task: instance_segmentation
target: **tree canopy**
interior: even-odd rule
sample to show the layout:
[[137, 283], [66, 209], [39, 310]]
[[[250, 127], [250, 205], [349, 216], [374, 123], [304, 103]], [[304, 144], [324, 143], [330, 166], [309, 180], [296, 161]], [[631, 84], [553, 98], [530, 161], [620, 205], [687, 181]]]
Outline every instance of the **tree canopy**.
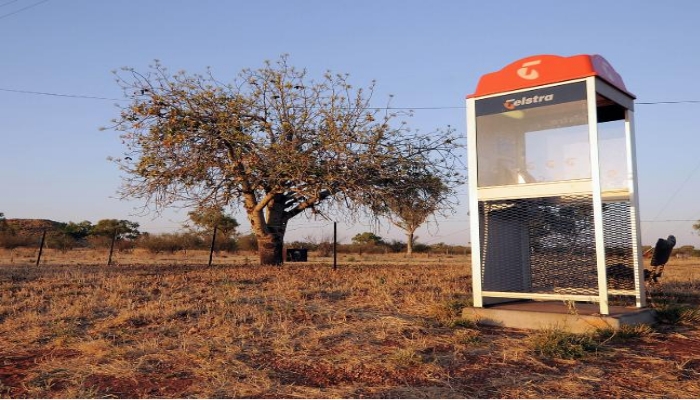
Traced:
[[127, 239], [132, 240], [137, 238], [140, 234], [138, 229], [140, 225], [136, 222], [126, 220], [108, 219], [101, 219], [93, 226], [92, 226], [90, 234], [96, 236], [100, 236], [109, 237], [116, 236], [116, 239], [120, 240]]
[[267, 62], [260, 70], [244, 69], [231, 84], [222, 83], [209, 71], [205, 74], [171, 73], [157, 61], [145, 74], [128, 67], [117, 73], [117, 79], [130, 103], [122, 108], [112, 127], [120, 132], [126, 150], [124, 156], [114, 159], [126, 174], [120, 192], [123, 198], [140, 198], [158, 211], [167, 206], [196, 207], [243, 207], [257, 239], [261, 264], [282, 263], [282, 248], [288, 220], [307, 211], [325, 213], [336, 212], [344, 216], [374, 215], [384, 209], [391, 194], [402, 188], [418, 184], [411, 171], [425, 171], [452, 189], [462, 178], [455, 153], [458, 139], [450, 126], [425, 134], [411, 130], [405, 123], [395, 121], [400, 114], [387, 106], [373, 108], [371, 101], [375, 83], [357, 89], [350, 84], [348, 75], [327, 73], [318, 81], [308, 78], [306, 70], [293, 68], [285, 55], [275, 62]]
[[221, 208], [207, 208], [205, 209], [199, 209], [188, 213], [190, 220], [196, 225], [206, 230], [211, 231], [215, 228], [226, 236], [231, 236], [237, 234], [236, 230], [239, 224], [235, 218], [229, 215], [226, 215]]
[[373, 245], [379, 245], [384, 243], [383, 239], [379, 236], [371, 232], [365, 232], [356, 234], [352, 239], [352, 242], [356, 244], [364, 245], [368, 244]]
[[[63, 229], [64, 233], [77, 240], [83, 239], [90, 235], [94, 227], [90, 221], [84, 220], [83, 222], [77, 223], [71, 221], [66, 224]], [[104, 228], [104, 222], [102, 227]]]
[[233, 217], [224, 213], [221, 208], [201, 208], [188, 213], [190, 219], [194, 224], [202, 229], [199, 233], [213, 234], [213, 240], [215, 240], [216, 248], [220, 250], [234, 250], [238, 249], [238, 234], [237, 229], [239, 225], [238, 221]]

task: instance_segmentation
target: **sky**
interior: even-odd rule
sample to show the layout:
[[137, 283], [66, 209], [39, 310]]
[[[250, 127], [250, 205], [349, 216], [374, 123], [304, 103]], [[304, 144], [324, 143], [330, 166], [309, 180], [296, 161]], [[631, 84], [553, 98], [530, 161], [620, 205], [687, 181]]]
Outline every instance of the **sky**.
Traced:
[[[555, 0], [504, 1], [440, 0], [296, 0], [220, 1], [211, 0], [0, 0], [0, 131], [0, 211], [8, 218], [43, 218], [64, 222], [116, 218], [140, 222], [141, 230], [155, 233], [177, 231], [187, 219], [187, 210], [166, 210], [160, 215], [140, 215], [141, 200], [120, 200], [117, 194], [122, 174], [108, 156], [120, 157], [124, 150], [117, 132], [106, 128], [126, 103], [111, 71], [127, 66], [145, 72], [156, 58], [172, 71], [204, 72], [208, 66], [220, 80], [230, 82], [243, 68], [257, 68], [288, 53], [290, 63], [318, 77], [327, 70], [349, 74], [356, 87], [378, 82], [372, 103], [382, 107], [393, 94], [392, 106], [415, 109], [409, 125], [425, 133], [449, 125], [466, 136], [465, 96], [474, 92], [479, 78], [524, 57], [542, 54], [560, 55], [599, 54], [606, 58], [622, 77], [628, 89], [636, 95], [635, 132], [642, 242], [651, 245], [658, 239], [674, 233], [680, 245], [700, 246], [700, 239], [691, 227], [700, 217], [700, 202], [696, 201], [700, 182], [700, 55], [697, 30], [700, 2], [693, 0], [663, 2], [634, 0], [570, 2]], [[455, 214], [439, 218], [416, 231], [420, 243], [466, 244], [470, 242], [467, 185], [458, 189], [460, 203]], [[332, 238], [333, 223], [301, 216], [290, 220], [286, 241]], [[372, 230], [382, 238], [404, 240], [403, 232], [386, 222], [377, 227], [365, 220], [352, 224], [338, 223], [338, 240], [347, 244], [355, 234]], [[250, 233], [243, 211], [233, 214], [241, 224], [241, 233]]]

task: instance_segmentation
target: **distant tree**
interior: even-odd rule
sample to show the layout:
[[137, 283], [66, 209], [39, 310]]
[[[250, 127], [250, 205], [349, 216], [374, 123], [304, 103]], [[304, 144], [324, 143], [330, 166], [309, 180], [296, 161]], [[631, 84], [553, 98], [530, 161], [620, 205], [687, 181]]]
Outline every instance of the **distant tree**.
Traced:
[[354, 244], [365, 245], [380, 245], [384, 243], [381, 237], [371, 232], [364, 232], [355, 235], [351, 240]]
[[4, 214], [5, 213], [0, 212], [0, 233], [5, 232], [8, 228], [7, 222], [5, 217]]
[[189, 212], [188, 215], [191, 221], [196, 225], [210, 232], [216, 227], [219, 232], [228, 237], [236, 235], [239, 224], [235, 218], [229, 215], [227, 215], [219, 208], [207, 208]]
[[676, 254], [685, 257], [691, 257], [695, 250], [694, 246], [690, 245], [683, 245], [685, 246], [681, 246], [673, 251], [673, 254]]
[[408, 256], [412, 256], [415, 240], [414, 235], [416, 230], [432, 215], [442, 210], [453, 210], [454, 204], [451, 200], [453, 196], [453, 189], [438, 176], [422, 171], [413, 171], [407, 174], [407, 180], [404, 186], [399, 186], [388, 195], [382, 213], [386, 215], [391, 223], [400, 228], [406, 233], [406, 252]]
[[306, 71], [291, 67], [285, 55], [275, 63], [268, 62], [258, 70], [244, 69], [233, 84], [223, 84], [209, 72], [205, 75], [192, 75], [182, 72], [172, 74], [158, 62], [145, 74], [128, 68], [117, 74], [118, 83], [131, 103], [122, 107], [113, 127], [119, 132], [126, 147], [124, 157], [114, 160], [126, 174], [120, 192], [123, 198], [141, 198], [158, 211], [168, 206], [243, 206], [257, 240], [260, 264], [282, 264], [284, 237], [290, 219], [306, 212], [336, 212], [350, 219], [362, 214], [371, 215], [397, 185], [404, 186], [404, 175], [411, 170], [426, 170], [451, 185], [459, 181], [456, 152], [458, 138], [452, 128], [425, 133], [411, 131], [404, 122], [393, 122], [401, 115], [387, 107], [376, 108], [371, 105], [374, 83], [365, 88], [354, 88], [348, 81], [348, 75], [327, 73], [319, 80], [308, 79]]
[[116, 234], [117, 240], [125, 240], [123, 239], [131, 240], [136, 239], [140, 234], [139, 229], [139, 223], [126, 220], [108, 219], [104, 219], [97, 222], [91, 229], [90, 235], [110, 238]]
[[93, 224], [89, 221], [86, 220], [79, 223], [75, 223], [71, 221], [66, 224], [62, 229], [65, 234], [71, 237], [76, 240], [80, 240], [86, 238], [91, 233], [93, 229]]
[[237, 238], [238, 234], [236, 230], [239, 224], [234, 217], [225, 214], [221, 208], [217, 207], [207, 207], [198, 209], [188, 213], [191, 221], [197, 226], [203, 229], [200, 233], [206, 235], [211, 235], [216, 227], [217, 234], [215, 243], [218, 250], [224, 250], [233, 251], [237, 250]]

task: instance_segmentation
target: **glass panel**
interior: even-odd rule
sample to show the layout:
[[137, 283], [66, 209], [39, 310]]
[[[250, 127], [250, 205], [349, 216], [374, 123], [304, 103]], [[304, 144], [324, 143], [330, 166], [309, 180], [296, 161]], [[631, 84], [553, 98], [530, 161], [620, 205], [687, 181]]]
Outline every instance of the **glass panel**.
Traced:
[[600, 168], [601, 189], [604, 191], [628, 189], [628, 170], [627, 159], [628, 153], [626, 143], [626, 131], [625, 116], [626, 110], [621, 106], [601, 95], [597, 95], [598, 133]]
[[536, 182], [548, 182], [590, 178], [591, 174], [588, 133], [587, 125], [576, 126], [526, 133], [526, 169], [529, 176]]
[[480, 100], [476, 102], [478, 186], [483, 187], [587, 179], [591, 178], [590, 151], [587, 122], [588, 118], [584, 82], [570, 84]]
[[625, 121], [612, 121], [610, 122], [602, 123], [598, 125], [601, 186], [602, 190], [612, 190], [627, 189], [628, 185], [627, 180], [628, 176], [627, 159], [627, 153], [625, 135]]

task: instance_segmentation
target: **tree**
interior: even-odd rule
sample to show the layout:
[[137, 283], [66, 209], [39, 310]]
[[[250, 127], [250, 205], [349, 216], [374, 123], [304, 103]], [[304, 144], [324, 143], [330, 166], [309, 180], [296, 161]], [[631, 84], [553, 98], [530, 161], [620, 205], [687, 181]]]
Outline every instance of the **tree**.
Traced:
[[224, 213], [222, 209], [218, 208], [207, 208], [194, 211], [188, 213], [190, 220], [196, 225], [206, 230], [211, 231], [215, 228], [225, 236], [230, 237], [236, 234], [236, 229], [239, 225], [235, 218]]
[[421, 171], [413, 171], [406, 176], [412, 181], [406, 183], [403, 187], [398, 187], [388, 195], [384, 212], [391, 223], [405, 231], [407, 237], [406, 248], [407, 255], [411, 256], [413, 252], [415, 231], [426, 221], [429, 216], [439, 212], [441, 208], [454, 209], [451, 200], [453, 196], [452, 188], [445, 184], [440, 177]]
[[108, 219], [104, 219], [97, 222], [93, 227], [90, 234], [94, 236], [101, 236], [110, 238], [115, 234], [117, 240], [123, 240], [125, 239], [132, 240], [137, 239], [141, 232], [138, 231], [139, 223], [126, 220]]
[[221, 208], [206, 208], [188, 212], [190, 220], [196, 225], [204, 229], [206, 232], [211, 234], [216, 229], [217, 233], [216, 240], [216, 245], [219, 250], [236, 250], [237, 246], [236, 239], [237, 233], [236, 229], [239, 225], [235, 218], [225, 214]]
[[385, 198], [401, 182], [406, 171], [424, 169], [451, 186], [460, 180], [460, 174], [455, 171], [457, 139], [452, 128], [439, 129], [427, 134], [412, 131], [405, 123], [393, 123], [401, 115], [387, 107], [375, 108], [370, 105], [375, 83], [356, 89], [348, 82], [348, 75], [327, 73], [318, 81], [308, 79], [306, 71], [291, 67], [284, 55], [275, 63], [268, 62], [258, 70], [244, 69], [231, 84], [220, 83], [209, 70], [206, 74], [171, 73], [157, 61], [145, 75], [127, 67], [117, 74], [117, 80], [130, 102], [113, 122], [126, 148], [123, 157], [113, 159], [126, 174], [119, 192], [123, 198], [140, 198], [158, 212], [168, 206], [191, 207], [212, 207], [243, 206], [257, 240], [261, 265], [283, 263], [282, 251], [288, 220], [301, 214], [336, 212], [350, 219], [372, 214], [384, 206]]
[[71, 237], [76, 240], [80, 240], [86, 238], [91, 233], [93, 229], [93, 224], [89, 221], [86, 220], [79, 223], [75, 223], [71, 221], [66, 224], [62, 229], [65, 234]]
[[384, 243], [381, 237], [371, 232], [364, 232], [355, 235], [351, 240], [354, 244], [363, 245], [380, 245]]

